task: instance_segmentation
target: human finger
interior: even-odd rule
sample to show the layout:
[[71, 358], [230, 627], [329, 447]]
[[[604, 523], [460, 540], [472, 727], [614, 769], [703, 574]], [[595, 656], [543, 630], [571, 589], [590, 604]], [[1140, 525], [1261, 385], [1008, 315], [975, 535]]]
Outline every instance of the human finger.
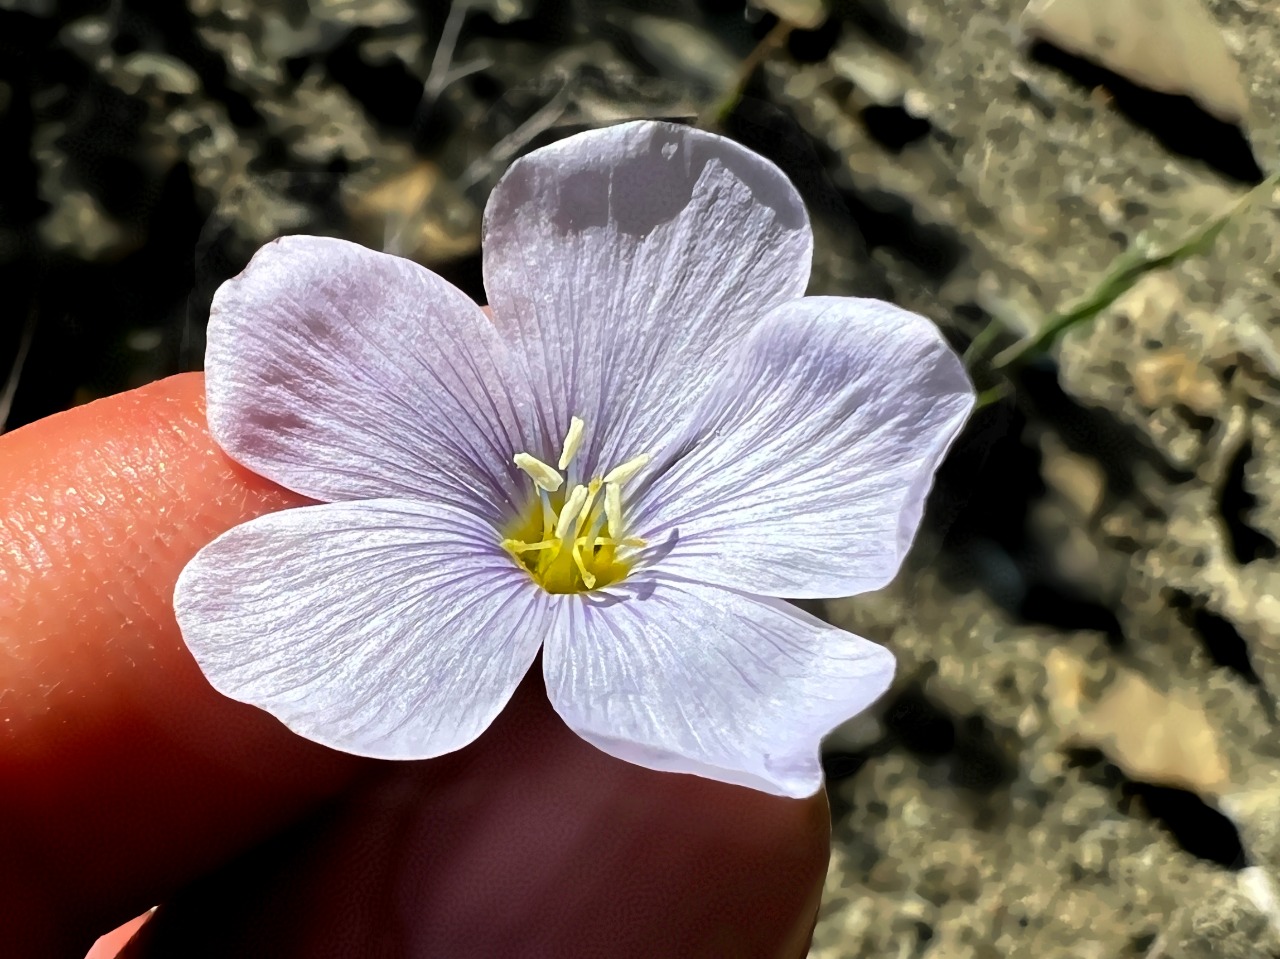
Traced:
[[829, 819], [824, 796], [794, 801], [689, 775], [658, 773], [614, 759], [577, 738], [551, 709], [536, 669], [492, 727], [473, 745], [437, 761], [385, 764], [350, 798], [205, 879], [160, 908], [129, 958], [335, 959], [448, 957], [452, 959], [591, 959], [711, 959], [797, 959], [805, 954], [820, 896], [828, 853]]
[[0, 838], [0, 918], [8, 957], [82, 955], [95, 935], [151, 906], [180, 885], [254, 842], [346, 784], [363, 763], [299, 739], [262, 711], [225, 699], [208, 686], [182, 642], [172, 614], [172, 590], [178, 573], [196, 550], [222, 531], [257, 515], [305, 501], [234, 464], [214, 445], [205, 425], [203, 376], [190, 373], [77, 408], [0, 437]]

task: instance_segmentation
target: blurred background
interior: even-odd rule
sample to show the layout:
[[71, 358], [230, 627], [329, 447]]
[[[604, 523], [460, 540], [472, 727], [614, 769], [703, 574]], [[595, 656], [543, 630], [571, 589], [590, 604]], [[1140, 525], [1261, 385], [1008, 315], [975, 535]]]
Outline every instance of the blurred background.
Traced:
[[[813, 957], [1244, 957], [1280, 955], [1280, 749], [1274, 693], [1280, 689], [1280, 220], [1269, 174], [1280, 154], [1280, 7], [1271, 0], [792, 0], [7, 0], [0, 6], [0, 430], [181, 370], [199, 369], [210, 296], [264, 242], [283, 233], [330, 233], [415, 258], [482, 301], [478, 225], [488, 191], [515, 157], [570, 133], [631, 118], [661, 117], [717, 129], [775, 160], [802, 190], [815, 225], [813, 292], [882, 297], [931, 316], [968, 358], [984, 402], [941, 474], [921, 537], [899, 581], [877, 594], [820, 604], [819, 614], [895, 650], [900, 679], [877, 708], [837, 731], [827, 745], [835, 846]], [[1034, 339], [1055, 318], [1069, 333]]]

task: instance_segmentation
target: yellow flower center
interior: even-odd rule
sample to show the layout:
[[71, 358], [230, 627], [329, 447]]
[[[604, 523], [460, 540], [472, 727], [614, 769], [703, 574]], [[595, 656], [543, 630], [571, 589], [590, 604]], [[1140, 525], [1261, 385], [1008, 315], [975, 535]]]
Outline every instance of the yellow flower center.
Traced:
[[623, 486], [649, 462], [649, 454], [639, 455], [602, 475], [565, 489], [564, 471], [571, 465], [583, 440], [584, 422], [573, 416], [556, 469], [529, 454], [517, 453], [513, 462], [531, 478], [536, 493], [527, 510], [510, 525], [502, 545], [542, 588], [552, 593], [578, 593], [606, 586], [624, 579], [631, 568], [635, 550], [644, 546], [644, 540], [624, 535]]

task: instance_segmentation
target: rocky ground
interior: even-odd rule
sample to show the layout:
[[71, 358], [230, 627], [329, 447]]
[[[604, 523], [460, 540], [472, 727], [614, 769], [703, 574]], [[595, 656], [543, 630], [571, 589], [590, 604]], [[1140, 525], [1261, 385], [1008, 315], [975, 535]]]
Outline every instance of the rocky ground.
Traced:
[[[1280, 691], [1280, 254], [1280, 215], [1266, 195], [1229, 225], [1210, 253], [1150, 275], [1046, 356], [1007, 375], [979, 362], [974, 376], [1002, 396], [978, 414], [943, 472], [909, 569], [882, 593], [825, 604], [831, 620], [891, 646], [901, 662], [899, 683], [878, 709], [837, 732], [828, 753], [837, 839], [813, 957], [1243, 957], [1280, 955], [1280, 751], [1274, 695]], [[0, 1], [0, 372], [21, 358], [21, 374], [0, 389], [0, 424], [16, 425], [76, 402], [198, 364], [209, 296], [265, 240], [285, 232], [332, 232], [421, 259], [479, 298], [478, 219], [487, 192], [513, 156], [568, 132], [629, 117], [706, 118], [734, 85], [774, 17], [744, 18], [741, 2], [514, 0], [393, 0], [188, 0], [184, 3]], [[839, 0], [815, 29], [793, 31], [753, 75], [723, 128], [784, 166], [807, 196], [818, 236], [813, 292], [884, 296], [932, 316], [962, 348], [990, 323], [1005, 346], [1090, 290], [1125, 250], [1166, 243], [1238, 199], [1280, 161], [1280, 9], [1265, 0], [1213, 0], [1194, 23], [1195, 0], [1077, 2], [1101, 27], [1074, 38], [1046, 2], [1026, 21], [1021, 0]], [[1167, 30], [1183, 30], [1182, 68], [1163, 80], [1141, 56]]]

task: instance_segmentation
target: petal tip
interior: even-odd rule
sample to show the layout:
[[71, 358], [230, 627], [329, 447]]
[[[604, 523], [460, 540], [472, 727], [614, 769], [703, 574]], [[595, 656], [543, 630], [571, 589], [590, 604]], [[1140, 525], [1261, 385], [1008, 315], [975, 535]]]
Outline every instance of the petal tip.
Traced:
[[627, 122], [576, 134], [516, 159], [494, 189], [485, 210], [483, 232], [486, 238], [513, 218], [518, 210], [547, 188], [557, 191], [555, 226], [567, 235], [608, 224], [623, 234], [643, 236], [675, 218], [690, 205], [698, 188], [709, 189], [707, 168], [714, 163], [720, 177], [738, 181], [750, 200], [772, 211], [775, 228], [784, 234], [803, 233], [812, 241], [808, 213], [798, 192], [786, 174], [772, 161], [729, 138], [691, 127], [664, 121], [646, 120]]

